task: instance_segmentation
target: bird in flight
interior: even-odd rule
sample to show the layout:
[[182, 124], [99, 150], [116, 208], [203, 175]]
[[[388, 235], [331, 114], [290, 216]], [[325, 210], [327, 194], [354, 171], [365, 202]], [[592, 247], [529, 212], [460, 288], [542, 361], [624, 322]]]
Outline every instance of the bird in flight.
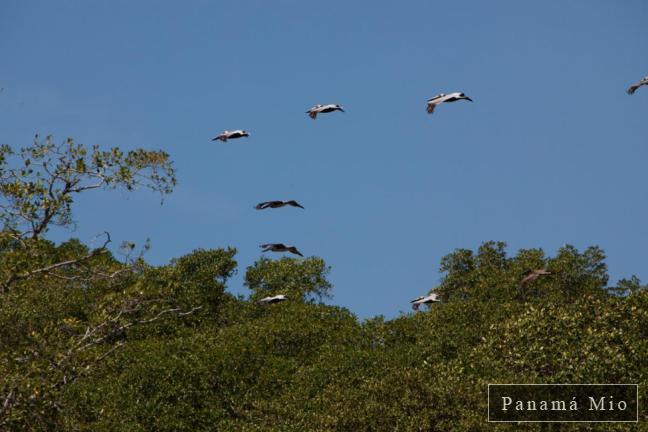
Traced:
[[426, 296], [420, 296], [410, 301], [413, 310], [418, 311], [419, 307], [424, 304], [428, 305], [428, 306], [433, 303], [441, 302], [441, 301], [436, 293], [432, 293]]
[[260, 203], [255, 206], [256, 210], [261, 210], [269, 208], [280, 208], [286, 206], [298, 207], [304, 209], [304, 207], [294, 200], [284, 201], [276, 200], [278, 201], [269, 201]]
[[275, 252], [289, 252], [303, 257], [302, 253], [298, 251], [298, 249], [294, 246], [287, 246], [281, 243], [277, 243], [273, 244], [264, 244], [259, 247], [263, 248], [262, 252], [266, 252], [270, 251]]
[[321, 113], [329, 113], [334, 111], [338, 111], [345, 112], [341, 105], [336, 104], [332, 104], [324, 105], [318, 104], [306, 111], [310, 118], [316, 119], [317, 115]]
[[225, 130], [224, 132], [217, 136], [212, 139], [212, 141], [220, 140], [224, 142], [225, 142], [229, 139], [234, 139], [244, 137], [249, 137], [249, 133], [247, 131], [243, 130], [237, 130], [231, 131]]
[[270, 304], [277, 303], [288, 300], [288, 296], [283, 294], [267, 297], [260, 299], [257, 303], [262, 305], [266, 305]]
[[459, 100], [467, 100], [472, 102], [472, 99], [468, 97], [462, 92], [454, 92], [447, 95], [443, 93], [437, 95], [433, 97], [427, 101], [427, 113], [432, 114], [437, 106], [442, 103], [447, 102], [455, 102]]
[[523, 277], [519, 283], [517, 288], [522, 289], [530, 283], [536, 280], [541, 276], [551, 275], [553, 272], [543, 269], [536, 270], [528, 270], [524, 273]]
[[627, 89], [627, 93], [631, 95], [634, 94], [637, 89], [642, 86], [647, 85], [648, 85], [648, 76], [646, 76], [643, 78], [638, 82], [632, 85]]

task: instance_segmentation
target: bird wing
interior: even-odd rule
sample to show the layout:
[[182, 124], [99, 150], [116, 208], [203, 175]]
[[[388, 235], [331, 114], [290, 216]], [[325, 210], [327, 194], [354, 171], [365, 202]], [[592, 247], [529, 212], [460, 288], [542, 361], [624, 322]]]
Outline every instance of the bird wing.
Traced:
[[431, 293], [430, 295], [426, 297], [426, 300], [433, 302], [439, 302], [438, 295], [435, 293]]
[[538, 276], [534, 271], [526, 276], [519, 282], [518, 287], [521, 288], [522, 288], [532, 281], [536, 279]]
[[635, 93], [635, 92], [640, 86], [640, 84], [633, 84], [627, 89], [627, 93], [631, 95]]
[[268, 201], [258, 204], [257, 207], [259, 209], [264, 209], [272, 207], [276, 207], [277, 205], [281, 206], [279, 205], [284, 204], [280, 201]]

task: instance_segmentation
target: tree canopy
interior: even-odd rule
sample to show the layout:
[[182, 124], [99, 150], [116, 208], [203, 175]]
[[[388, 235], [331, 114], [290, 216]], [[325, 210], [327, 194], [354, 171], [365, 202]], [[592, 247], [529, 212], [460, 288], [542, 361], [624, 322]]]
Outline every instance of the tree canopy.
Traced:
[[[0, 250], [0, 431], [408, 431], [545, 430], [542, 425], [486, 425], [487, 383], [639, 383], [640, 401], [648, 397], [648, 290], [634, 275], [610, 286], [603, 250], [594, 246], [581, 251], [567, 244], [550, 257], [541, 249], [521, 250], [509, 257], [505, 242], [484, 242], [477, 250], [457, 249], [440, 260], [441, 282], [434, 289], [444, 302], [388, 320], [380, 316], [360, 321], [349, 309], [324, 303], [333, 293], [328, 264], [320, 257], [260, 259], [244, 270], [249, 297], [235, 297], [227, 291], [228, 279], [237, 271], [236, 248], [197, 249], [162, 266], [151, 266], [126, 243], [121, 259], [109, 251], [110, 234], [101, 235], [101, 246], [92, 248], [75, 239], [56, 244], [46, 239], [49, 226], [71, 224], [74, 196], [93, 189], [143, 186], [164, 194], [171, 192], [176, 176], [166, 153], [138, 150], [125, 155], [118, 150], [89, 149], [70, 140], [58, 145], [49, 138], [17, 152], [3, 146], [0, 163], [3, 229]], [[560, 430], [645, 430], [648, 410], [643, 403], [638, 425], [561, 425]], [[527, 270], [541, 269], [552, 272], [521, 287], [519, 282]], [[257, 304], [258, 298], [287, 293], [289, 301], [267, 305]], [[16, 155], [22, 166], [12, 169], [10, 159]], [[408, 300], [395, 293], [395, 300], [406, 306]]]

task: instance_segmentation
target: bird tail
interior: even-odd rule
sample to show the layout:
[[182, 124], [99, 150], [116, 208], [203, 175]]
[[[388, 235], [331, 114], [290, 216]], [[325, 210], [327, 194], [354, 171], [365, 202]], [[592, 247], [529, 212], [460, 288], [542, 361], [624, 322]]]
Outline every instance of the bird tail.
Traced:
[[627, 92], [629, 95], [633, 95], [638, 87], [633, 85], [634, 86], [629, 87], [627, 91]]
[[315, 120], [317, 115], [317, 112], [315, 111], [312, 111], [308, 112], [308, 114], [310, 118]]
[[432, 114], [433, 113], [436, 106], [435, 104], [428, 104], [427, 107], [427, 112], [428, 114]]

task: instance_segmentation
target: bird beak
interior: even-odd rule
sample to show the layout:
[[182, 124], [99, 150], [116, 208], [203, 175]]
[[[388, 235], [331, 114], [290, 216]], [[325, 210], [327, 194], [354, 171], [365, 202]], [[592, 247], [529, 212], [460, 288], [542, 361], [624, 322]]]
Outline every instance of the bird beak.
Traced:
[[471, 98], [467, 97], [464, 98], [467, 100], [473, 102], [473, 100]]
[[339, 110], [343, 112], [345, 112], [343, 108], [341, 107], [339, 107]]
[[298, 204], [298, 207], [304, 209], [305, 209], [303, 206]]

